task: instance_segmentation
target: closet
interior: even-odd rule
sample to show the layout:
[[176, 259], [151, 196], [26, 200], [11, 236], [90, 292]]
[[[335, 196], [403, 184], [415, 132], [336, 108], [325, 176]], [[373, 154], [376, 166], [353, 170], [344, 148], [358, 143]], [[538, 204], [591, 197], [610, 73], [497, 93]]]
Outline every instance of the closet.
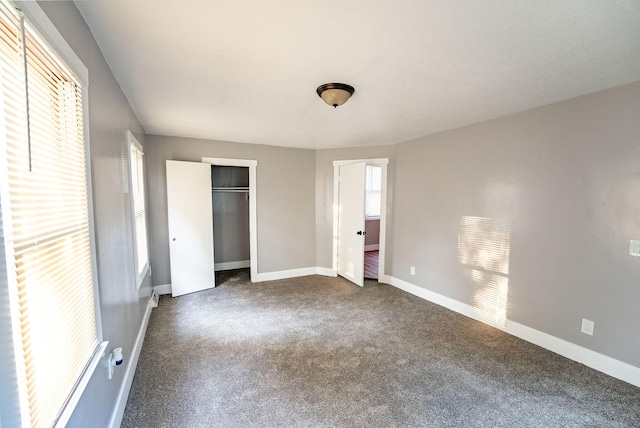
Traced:
[[215, 250], [214, 257], [215, 271], [250, 267], [249, 187], [249, 167], [224, 166], [212, 165], [211, 170], [213, 227], [214, 245]]

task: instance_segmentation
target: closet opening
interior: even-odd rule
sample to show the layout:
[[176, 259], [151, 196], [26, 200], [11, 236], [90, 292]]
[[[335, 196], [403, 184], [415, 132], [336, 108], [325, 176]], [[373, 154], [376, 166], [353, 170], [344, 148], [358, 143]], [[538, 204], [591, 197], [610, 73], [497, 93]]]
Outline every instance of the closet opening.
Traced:
[[214, 271], [221, 271], [234, 269], [249, 268], [251, 264], [250, 223], [250, 194], [249, 167], [211, 165], [213, 227], [214, 247]]

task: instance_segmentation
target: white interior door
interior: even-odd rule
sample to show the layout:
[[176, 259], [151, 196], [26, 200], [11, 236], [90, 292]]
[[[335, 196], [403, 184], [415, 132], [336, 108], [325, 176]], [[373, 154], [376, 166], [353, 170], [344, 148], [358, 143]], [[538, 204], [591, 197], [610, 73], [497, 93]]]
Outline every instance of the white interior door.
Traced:
[[175, 161], [168, 160], [166, 164], [167, 176], [167, 193], [169, 236], [170, 242], [170, 261], [172, 288], [173, 297], [215, 287], [211, 181], [211, 165], [203, 163]]
[[338, 228], [338, 274], [360, 286], [364, 286], [364, 263], [365, 219], [364, 211], [365, 205], [365, 172], [366, 164], [362, 162], [340, 167], [338, 205], [339, 203]]

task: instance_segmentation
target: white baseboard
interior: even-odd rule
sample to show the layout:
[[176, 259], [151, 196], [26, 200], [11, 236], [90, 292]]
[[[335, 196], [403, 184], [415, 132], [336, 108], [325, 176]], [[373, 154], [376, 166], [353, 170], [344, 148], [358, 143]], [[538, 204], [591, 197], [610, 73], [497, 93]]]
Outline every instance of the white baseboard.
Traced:
[[[303, 268], [290, 270], [261, 273], [257, 274], [253, 279], [253, 282], [259, 282], [283, 279], [305, 276], [314, 275], [316, 274], [326, 276], [336, 277], [337, 273], [334, 269], [321, 267], [310, 267], [308, 268]], [[171, 284], [165, 284], [152, 287], [158, 295], [165, 295], [172, 294], [172, 289]]]
[[371, 244], [369, 245], [365, 245], [364, 247], [364, 251], [370, 251], [379, 250], [379, 244]]
[[153, 288], [159, 296], [160, 295], [172, 294], [172, 288], [171, 284], [164, 284], [162, 285], [154, 286]]
[[116, 402], [109, 425], [110, 428], [117, 428], [121, 426], [122, 419], [135, 372], [146, 332], [151, 312], [154, 306], [154, 301], [150, 299], [147, 306], [136, 340], [130, 354], [128, 364], [124, 376], [124, 380], [120, 388]]
[[316, 274], [318, 275], [334, 277], [337, 277], [337, 271], [331, 268], [317, 267], [316, 268]]
[[313, 275], [320, 275], [324, 276], [337, 277], [337, 271], [331, 268], [317, 267], [311, 267], [309, 268], [304, 268], [282, 271], [271, 272], [258, 274], [258, 280], [254, 282], [284, 279]]
[[245, 260], [243, 261], [225, 262], [219, 263], [215, 263], [214, 266], [214, 270], [217, 271], [236, 269], [249, 268], [250, 266], [250, 260]]
[[302, 268], [290, 270], [270, 272], [264, 273], [258, 273], [255, 278], [252, 278], [254, 282], [258, 282], [275, 280], [291, 278], [304, 276], [315, 275], [317, 271], [317, 267], [310, 267], [306, 268]]
[[[512, 335], [539, 346], [601, 372], [631, 384], [640, 387], [640, 368], [607, 356], [513, 321], [507, 320], [505, 326], [502, 330]], [[484, 323], [488, 324], [478, 317], [476, 309], [472, 306], [439, 294], [394, 277], [388, 277], [389, 281], [381, 281], [392, 285], [409, 293]]]

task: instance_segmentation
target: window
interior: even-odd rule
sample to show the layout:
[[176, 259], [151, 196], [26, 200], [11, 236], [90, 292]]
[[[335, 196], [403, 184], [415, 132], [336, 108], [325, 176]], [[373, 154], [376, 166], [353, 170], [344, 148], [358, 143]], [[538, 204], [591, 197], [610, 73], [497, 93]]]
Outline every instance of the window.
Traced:
[[149, 267], [146, 221], [145, 200], [144, 184], [143, 149], [131, 132], [128, 132], [128, 136], [130, 151], [130, 179], [133, 221], [135, 254], [136, 282], [138, 288], [139, 288]]
[[[0, 192], [3, 240], [7, 281], [10, 311], [0, 316], [10, 318], [17, 383], [17, 397], [22, 425], [36, 427], [64, 424], [107, 344], [100, 343], [99, 314], [96, 303], [90, 216], [90, 201], [84, 130], [83, 91], [85, 84], [58, 56], [34, 27], [15, 7], [3, 1], [0, 5], [0, 110]], [[25, 13], [44, 18], [44, 14], [35, 4], [25, 4]], [[44, 27], [54, 29], [48, 19]]]
[[366, 184], [365, 182], [366, 189], [366, 218], [371, 219], [376, 219], [380, 217], [381, 207], [381, 187], [382, 175], [381, 177], [382, 167], [378, 165], [366, 165]]

